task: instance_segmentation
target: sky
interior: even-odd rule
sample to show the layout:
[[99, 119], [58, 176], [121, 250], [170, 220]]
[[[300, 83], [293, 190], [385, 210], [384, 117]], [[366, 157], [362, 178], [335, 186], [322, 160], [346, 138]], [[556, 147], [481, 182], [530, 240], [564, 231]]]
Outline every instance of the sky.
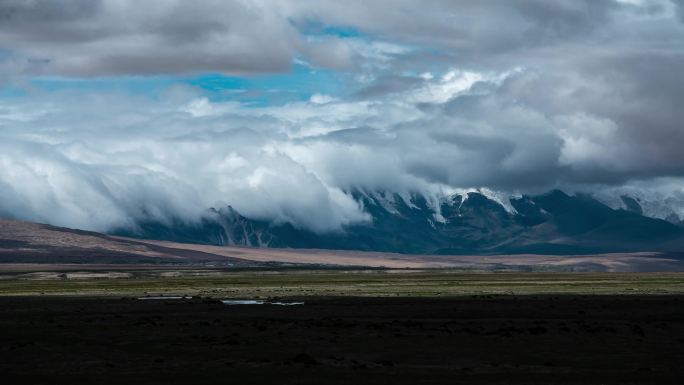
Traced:
[[100, 231], [129, 227], [144, 219], [197, 221], [208, 208], [230, 205], [248, 217], [287, 222], [319, 232], [335, 231], [370, 218], [349, 193], [354, 190], [418, 193], [437, 198], [464, 189], [485, 188], [504, 194], [535, 194], [557, 188], [609, 197], [629, 192], [684, 206], [684, 0], [351, 0], [341, 1], [303, 0], [144, 0], [0, 0], [0, 216]]

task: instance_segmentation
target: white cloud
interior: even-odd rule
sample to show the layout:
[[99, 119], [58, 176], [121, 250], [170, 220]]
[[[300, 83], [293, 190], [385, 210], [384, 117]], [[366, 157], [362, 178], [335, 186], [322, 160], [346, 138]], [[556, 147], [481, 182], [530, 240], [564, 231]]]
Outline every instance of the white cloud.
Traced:
[[326, 104], [336, 100], [336, 99], [330, 96], [331, 95], [326, 95], [318, 93], [314, 93], [309, 99], [310, 103], [317, 104]]

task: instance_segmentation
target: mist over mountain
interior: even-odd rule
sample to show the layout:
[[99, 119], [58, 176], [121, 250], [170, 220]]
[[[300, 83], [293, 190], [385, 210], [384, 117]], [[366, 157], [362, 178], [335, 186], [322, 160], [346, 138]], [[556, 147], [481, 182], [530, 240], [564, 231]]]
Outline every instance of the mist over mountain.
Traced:
[[559, 190], [536, 196], [503, 197], [488, 190], [473, 191], [445, 196], [435, 201], [418, 194], [401, 195], [394, 193], [356, 190], [351, 193], [369, 215], [369, 221], [346, 226], [339, 230], [320, 233], [288, 223], [249, 219], [230, 206], [207, 211], [200, 223], [187, 225], [181, 222], [165, 223], [150, 221], [142, 222], [135, 231], [120, 229], [115, 234], [183, 242], [260, 247], [342, 249], [427, 254], [513, 254], [526, 253], [549, 254], [574, 254], [645, 251], [677, 252], [684, 249], [684, 227], [660, 219], [647, 217], [638, 212], [638, 202], [627, 197], [628, 209], [614, 209], [585, 194], [569, 195]]

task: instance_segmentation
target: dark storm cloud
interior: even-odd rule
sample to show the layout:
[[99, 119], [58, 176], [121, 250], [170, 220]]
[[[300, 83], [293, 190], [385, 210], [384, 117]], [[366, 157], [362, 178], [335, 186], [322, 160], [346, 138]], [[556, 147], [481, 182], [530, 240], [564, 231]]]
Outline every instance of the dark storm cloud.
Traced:
[[43, 72], [73, 76], [202, 72], [207, 71], [235, 73], [274, 72], [287, 70], [293, 59], [300, 55], [321, 67], [346, 68], [350, 66], [352, 57], [359, 53], [348, 43], [332, 37], [308, 39], [296, 28], [313, 20], [323, 24], [352, 26], [381, 39], [431, 48], [449, 48], [463, 62], [480, 60], [483, 55], [514, 51], [523, 47], [534, 47], [585, 36], [610, 21], [611, 15], [623, 7], [615, 1], [563, 0], [552, 1], [530, 0], [487, 2], [470, 0], [421, 2], [419, 8], [413, 1], [395, 0], [329, 2], [313, 1], [220, 1], [208, 0], [197, 2], [178, 1], [84, 0], [39, 0], [29, 1], [10, 0], [0, 3], [0, 47], [17, 52], [29, 59], [46, 61]]
[[[684, 156], [680, 148], [684, 142], [684, 111], [677, 107], [684, 96], [684, 80], [678, 73], [684, 66], [684, 54], [666, 51], [639, 52], [631, 51], [603, 53], [598, 57], [589, 56], [571, 62], [571, 67], [561, 66], [554, 72], [532, 72], [508, 79], [497, 98], [520, 103], [530, 109], [557, 117], [553, 122], [553, 129], [566, 140], [566, 159], [574, 172], [566, 176], [568, 180], [598, 183], [619, 183], [635, 178], [648, 178], [662, 176], [684, 176]], [[454, 112], [471, 116], [479, 113], [474, 105], [464, 105]], [[468, 102], [458, 100], [459, 105]]]
[[684, 22], [684, 1], [682, 0], [671, 0], [675, 6], [676, 10], [677, 13], [680, 19]]
[[411, 0], [386, 0], [370, 1], [353, 0], [342, 2], [299, 1], [289, 4], [294, 21], [314, 19], [337, 25], [353, 25], [380, 37], [422, 46], [443, 47], [458, 50], [454, 53], [469, 55], [513, 51], [522, 47], [535, 46], [585, 36], [609, 21], [612, 15], [625, 7], [621, 3], [609, 0], [561, 0], [555, 1], [533, 0], [499, 1], [462, 0], [458, 1], [444, 0], [424, 1], [418, 6]]
[[416, 86], [424, 81], [422, 78], [413, 76], [403, 76], [391, 75], [377, 79], [370, 85], [361, 89], [355, 95], [360, 98], [372, 98], [384, 96], [384, 95], [402, 91]]
[[[294, 57], [299, 54], [316, 58], [340, 55], [334, 48], [309, 44], [293, 29], [288, 20], [265, 3], [240, 1], [203, 1], [198, 3], [183, 1], [147, 1], [69, 0], [59, 1], [38, 0], [34, 1], [7, 1], [0, 3], [0, 47], [13, 51], [29, 60], [44, 60], [43, 73], [73, 76], [91, 76], [125, 74], [194, 73], [206, 71], [232, 73], [280, 72], [289, 69]], [[334, 67], [338, 62], [315, 60]]]

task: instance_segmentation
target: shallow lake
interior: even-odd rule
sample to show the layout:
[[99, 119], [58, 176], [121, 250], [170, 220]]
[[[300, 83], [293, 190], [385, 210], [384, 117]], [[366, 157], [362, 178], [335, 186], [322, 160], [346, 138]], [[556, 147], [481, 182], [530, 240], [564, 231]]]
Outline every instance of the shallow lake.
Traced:
[[221, 302], [226, 305], [270, 305], [285, 306], [304, 305], [304, 302], [284, 301], [277, 301], [255, 300], [232, 300], [222, 300]]
[[174, 300], [189, 299], [192, 297], [178, 296], [149, 296], [145, 297], [141, 297], [137, 298], [139, 300]]

